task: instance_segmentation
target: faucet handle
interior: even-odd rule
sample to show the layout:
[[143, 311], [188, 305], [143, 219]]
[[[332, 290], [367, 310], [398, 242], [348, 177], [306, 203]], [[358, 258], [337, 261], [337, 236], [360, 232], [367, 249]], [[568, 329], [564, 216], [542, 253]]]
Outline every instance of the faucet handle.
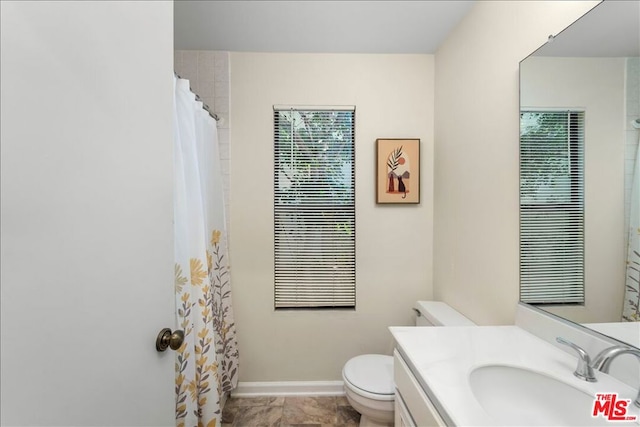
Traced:
[[575, 376], [583, 380], [590, 382], [596, 382], [597, 380], [592, 369], [590, 357], [586, 351], [577, 345], [561, 337], [556, 337], [556, 341], [561, 344], [566, 345], [574, 349], [578, 354], [578, 364], [574, 373]]

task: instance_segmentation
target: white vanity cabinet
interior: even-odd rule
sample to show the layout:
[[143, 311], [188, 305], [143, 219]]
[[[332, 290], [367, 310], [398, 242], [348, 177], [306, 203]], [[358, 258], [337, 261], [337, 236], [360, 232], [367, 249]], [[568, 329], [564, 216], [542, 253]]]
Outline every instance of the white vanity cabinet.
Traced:
[[394, 427], [417, 427], [412, 418], [406, 405], [396, 389], [396, 397], [394, 407]]
[[395, 349], [394, 354], [394, 379], [396, 387], [395, 410], [395, 427], [446, 427], [445, 423], [435, 408], [433, 404], [415, 377], [399, 352]]
[[[631, 401], [638, 395], [636, 389], [602, 372], [597, 372], [597, 382], [582, 381], [573, 374], [578, 358], [514, 325], [500, 326], [442, 327], [390, 327], [395, 343], [393, 374], [396, 388], [396, 426], [429, 426], [517, 426], [522, 424], [552, 426], [602, 426], [607, 424], [608, 416], [603, 413], [596, 417], [592, 413], [598, 394], [615, 393], [619, 398]], [[640, 412], [635, 405], [628, 405], [626, 425], [640, 427]]]

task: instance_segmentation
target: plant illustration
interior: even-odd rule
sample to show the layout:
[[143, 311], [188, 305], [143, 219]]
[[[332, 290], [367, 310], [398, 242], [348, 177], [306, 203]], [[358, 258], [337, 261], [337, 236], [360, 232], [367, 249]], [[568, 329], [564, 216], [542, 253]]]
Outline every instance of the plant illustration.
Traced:
[[394, 150], [390, 155], [387, 160], [387, 165], [389, 169], [389, 174], [388, 172], [389, 179], [388, 192], [394, 192], [395, 190], [394, 176], [394, 172], [400, 164], [400, 159], [403, 154], [402, 150], [403, 146], [400, 146]]

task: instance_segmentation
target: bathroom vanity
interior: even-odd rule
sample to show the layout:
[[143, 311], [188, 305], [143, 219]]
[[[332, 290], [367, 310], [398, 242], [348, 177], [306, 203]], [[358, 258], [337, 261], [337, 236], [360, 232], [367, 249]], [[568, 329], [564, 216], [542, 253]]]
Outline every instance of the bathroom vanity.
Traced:
[[429, 397], [424, 391], [424, 387], [418, 381], [415, 375], [411, 370], [398, 350], [394, 350], [394, 379], [396, 386], [395, 411], [395, 427], [402, 427], [429, 426], [446, 426], [447, 424], [442, 418]]
[[616, 421], [616, 425], [639, 425], [640, 409], [632, 404], [638, 392], [634, 388], [607, 374], [596, 372], [597, 382], [586, 382], [573, 375], [578, 358], [517, 326], [509, 326], [443, 327], [437, 328], [395, 327], [389, 328], [397, 344], [394, 354], [394, 378], [396, 386], [396, 426], [505, 426], [522, 425], [539, 426], [558, 425], [573, 426], [605, 425], [609, 422], [603, 414], [591, 415], [598, 394], [616, 394], [617, 400], [629, 400], [624, 420]]

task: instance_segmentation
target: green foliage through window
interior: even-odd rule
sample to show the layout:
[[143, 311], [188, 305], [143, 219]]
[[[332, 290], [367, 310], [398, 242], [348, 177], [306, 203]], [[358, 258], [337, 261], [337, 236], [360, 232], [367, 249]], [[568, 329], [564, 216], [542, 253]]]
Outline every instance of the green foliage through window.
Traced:
[[354, 110], [274, 109], [274, 198], [275, 270], [275, 308], [300, 308], [355, 307], [355, 233]]

